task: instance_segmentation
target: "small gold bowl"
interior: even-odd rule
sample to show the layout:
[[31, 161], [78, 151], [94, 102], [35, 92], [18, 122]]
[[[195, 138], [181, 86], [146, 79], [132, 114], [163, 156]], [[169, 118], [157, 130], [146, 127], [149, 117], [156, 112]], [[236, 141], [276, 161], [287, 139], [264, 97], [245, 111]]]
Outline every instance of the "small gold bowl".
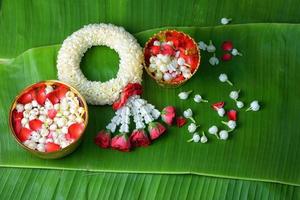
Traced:
[[[196, 73], [199, 68], [201, 59], [200, 53], [200, 49], [198, 47], [197, 43], [188, 34], [175, 30], [164, 30], [155, 34], [147, 41], [143, 50], [145, 59], [143, 64], [146, 71], [152, 79], [154, 79], [159, 85], [169, 88], [167, 87], [172, 88], [180, 86], [186, 82]], [[150, 48], [153, 46], [154, 41], [167, 42], [176, 40], [177, 38], [179, 44], [176, 48], [176, 45], [173, 45], [173, 48], [181, 53], [185, 56], [190, 57], [192, 61], [196, 61], [197, 62], [192, 62], [190, 63], [191, 75], [189, 78], [185, 78], [180, 80], [175, 80], [176, 78], [170, 81], [165, 81], [161, 78], [160, 80], [156, 78], [154, 73], [149, 70], [150, 61], [150, 57], [153, 55]]]
[[[15, 98], [11, 106], [9, 116], [9, 124], [12, 134], [12, 135], [19, 145], [24, 149], [34, 155], [41, 158], [46, 159], [55, 159], [63, 157], [71, 153], [78, 147], [82, 140], [88, 121], [88, 109], [87, 104], [83, 96], [73, 87], [63, 82], [55, 80], [45, 80], [47, 81], [42, 81], [34, 84], [27, 87], [17, 96]], [[81, 134], [78, 139], [77, 139], [67, 146], [66, 147], [56, 151], [50, 152], [43, 152], [36, 150], [31, 149], [23, 144], [19, 138], [18, 137], [16, 132], [15, 131], [13, 123], [13, 112], [16, 108], [17, 102], [22, 95], [28, 92], [33, 89], [35, 89], [44, 84], [47, 85], [63, 85], [67, 87], [77, 96], [80, 104], [84, 109], [83, 120], [84, 118], [84, 127]]]

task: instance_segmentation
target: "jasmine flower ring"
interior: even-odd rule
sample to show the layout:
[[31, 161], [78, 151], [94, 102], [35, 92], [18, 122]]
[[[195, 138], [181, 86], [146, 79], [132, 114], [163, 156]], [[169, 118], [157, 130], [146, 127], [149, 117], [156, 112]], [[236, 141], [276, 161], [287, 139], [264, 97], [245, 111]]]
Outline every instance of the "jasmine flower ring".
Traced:
[[[124, 28], [115, 26], [111, 24], [93, 24], [85, 26], [81, 29], [75, 32], [70, 36], [64, 40], [61, 48], [58, 53], [57, 62], [58, 76], [59, 80], [66, 82], [78, 89], [80, 92], [86, 99], [89, 104], [96, 105], [102, 105], [111, 104], [120, 98], [119, 96], [123, 88], [129, 83], [141, 83], [143, 69], [142, 65], [143, 61], [143, 54], [142, 49], [133, 36], [124, 30]], [[86, 51], [93, 46], [97, 46], [99, 45], [104, 45], [113, 49], [118, 53], [120, 57], [119, 70], [116, 77], [108, 81], [104, 82], [90, 81], [85, 77], [80, 68], [80, 61]]]

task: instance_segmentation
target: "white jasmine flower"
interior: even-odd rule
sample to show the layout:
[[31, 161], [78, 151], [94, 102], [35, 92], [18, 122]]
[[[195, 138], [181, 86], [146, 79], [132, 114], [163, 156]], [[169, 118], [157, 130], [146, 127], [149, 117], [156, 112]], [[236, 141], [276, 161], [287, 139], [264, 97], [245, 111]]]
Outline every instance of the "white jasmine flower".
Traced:
[[[42, 128], [40, 131], [41, 136], [45, 137], [49, 134], [49, 130], [45, 128]], [[52, 123], [52, 125], [53, 125], [53, 124]]]
[[219, 136], [221, 140], [227, 140], [228, 138], [228, 131], [224, 130], [222, 130], [219, 132]]
[[57, 126], [59, 127], [63, 127], [65, 124], [66, 126], [67, 120], [65, 117], [61, 117], [63, 118], [59, 118], [56, 123]]
[[28, 103], [24, 105], [24, 109], [27, 111], [30, 111], [32, 108], [32, 104], [30, 103]]
[[38, 142], [41, 137], [40, 134], [34, 131], [31, 133], [30, 139], [35, 142]]
[[192, 141], [196, 143], [198, 143], [199, 142], [201, 138], [199, 134], [198, 133], [194, 133], [192, 138], [186, 142], [192, 142]]
[[163, 73], [167, 72], [168, 70], [167, 66], [165, 65], [160, 65], [159, 68], [159, 70]]
[[207, 143], [208, 141], [208, 139], [205, 134], [203, 130], [202, 133], [202, 135], [200, 141], [202, 143]]
[[209, 63], [213, 66], [218, 65], [219, 64], [219, 60], [215, 55], [215, 54], [209, 59]]
[[31, 103], [32, 107], [38, 107], [39, 105], [37, 101], [35, 100], [34, 99]]
[[180, 92], [178, 95], [178, 97], [182, 100], [186, 100], [193, 91], [191, 89], [190, 91], [184, 92]]
[[57, 125], [55, 124], [51, 124], [49, 128], [49, 130], [54, 131], [57, 129]]
[[199, 126], [198, 124], [198, 127], [195, 123], [191, 123], [188, 127], [188, 130], [190, 133], [194, 133]]
[[168, 73], [165, 73], [163, 76], [164, 81], [168, 81], [172, 80], [172, 75]]
[[250, 110], [254, 111], [258, 111], [260, 108], [260, 106], [257, 100], [255, 100], [251, 102], [250, 107], [245, 111], [250, 111]]
[[229, 24], [232, 20], [231, 18], [227, 18], [223, 17], [225, 18], [221, 18], [221, 21], [220, 19], [221, 24], [225, 25]]
[[162, 44], [157, 40], [153, 42], [153, 45], [156, 46], [160, 46]]
[[68, 128], [69, 127], [65, 126], [61, 128], [61, 132], [64, 134], [67, 134], [68, 132]]
[[210, 40], [209, 44], [206, 49], [209, 53], [214, 53], [216, 50], [216, 48], [213, 44], [211, 40]]
[[224, 73], [219, 75], [219, 80], [222, 82], [226, 82], [230, 85], [233, 86], [233, 83], [232, 82], [228, 80], [228, 76]]
[[244, 107], [244, 103], [241, 101], [236, 101], [236, 106], [240, 109]]
[[22, 118], [21, 121], [21, 123], [23, 126], [29, 122], [28, 118]]
[[232, 130], [236, 128], [236, 121], [232, 120], [227, 121], [229, 122], [222, 121], [222, 123], [228, 126], [230, 130], [231, 129]]
[[192, 75], [190, 71], [184, 71], [182, 74], [185, 79], [189, 79]]
[[155, 77], [155, 79], [160, 80], [163, 78], [163, 73], [159, 72], [156, 72]]
[[31, 140], [26, 140], [23, 144], [29, 148], [34, 150], [35, 148], [36, 150], [37, 144], [37, 143]]
[[37, 144], [37, 147], [36, 147], [38, 151], [43, 152], [45, 152], [45, 145], [40, 143], [41, 144]]
[[201, 95], [197, 94], [194, 96], [194, 100], [196, 103], [205, 102], [209, 102], [207, 100], [203, 99]]
[[168, 55], [164, 55], [161, 59], [163, 63], [164, 62], [166, 64], [167, 64], [171, 61], [169, 56]]
[[207, 47], [207, 43], [206, 45], [203, 41], [200, 41], [198, 44], [199, 49], [200, 49], [205, 51]]
[[181, 65], [185, 65], [185, 60], [183, 59], [185, 58], [179, 57], [177, 61], [178, 65], [183, 66]]
[[40, 137], [39, 141], [38, 142], [38, 143], [43, 144], [46, 142], [46, 137]]
[[53, 91], [53, 87], [49, 85], [47, 85], [45, 89], [45, 93], [47, 94]]
[[23, 104], [19, 104], [19, 102], [16, 106], [17, 113], [18, 112], [23, 112], [24, 110], [24, 105]]
[[235, 48], [233, 48], [231, 52], [231, 54], [234, 56], [238, 56], [236, 55], [241, 56], [243, 55]]
[[184, 117], [191, 120], [191, 121], [195, 123], [195, 121], [193, 117], [193, 113], [191, 109], [190, 108], [186, 110], [183, 112]]
[[239, 92], [241, 91], [231, 91], [229, 95], [230, 98], [234, 100], [237, 100], [239, 97]]
[[216, 135], [218, 131], [218, 130], [217, 126], [213, 125], [214, 126], [211, 126], [208, 130], [209, 133], [213, 135]]
[[218, 115], [221, 117], [223, 117], [225, 114], [225, 109], [223, 108], [219, 108], [217, 111]]

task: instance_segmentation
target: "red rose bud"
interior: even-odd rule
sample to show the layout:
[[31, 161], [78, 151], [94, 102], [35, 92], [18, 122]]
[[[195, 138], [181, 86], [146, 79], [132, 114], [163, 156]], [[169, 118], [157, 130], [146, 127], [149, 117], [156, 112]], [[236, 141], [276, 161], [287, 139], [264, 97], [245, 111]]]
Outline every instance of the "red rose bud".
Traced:
[[184, 117], [180, 116], [176, 118], [176, 125], [179, 127], [181, 127], [185, 125], [187, 121]]
[[110, 147], [111, 139], [111, 134], [110, 132], [105, 130], [101, 130], [97, 135], [94, 140], [95, 144], [102, 148], [106, 148]]
[[149, 130], [151, 140], [154, 140], [161, 136], [166, 130], [166, 128], [161, 124], [157, 122], [151, 122], [150, 124], [149, 122], [148, 128], [148, 132]]
[[214, 103], [212, 106], [213, 109], [216, 110], [217, 110], [224, 107], [224, 102], [216, 102], [218, 103]]
[[233, 48], [233, 43], [230, 41], [224, 41], [222, 44], [222, 49], [225, 51], [231, 51]]
[[140, 129], [141, 130], [134, 130], [131, 135], [130, 137], [130, 141], [133, 146], [137, 147], [141, 146], [145, 147], [149, 145], [150, 145], [151, 142], [145, 131]]
[[232, 59], [232, 55], [229, 53], [225, 53], [224, 55], [223, 53], [222, 60], [224, 61], [228, 61]]
[[176, 110], [175, 107], [171, 106], [168, 106], [166, 107], [162, 110], [161, 117], [164, 122], [169, 125], [172, 125], [173, 122], [176, 114]]
[[228, 119], [231, 120], [236, 121], [237, 119], [237, 112], [235, 110], [231, 110], [227, 112]]
[[111, 141], [111, 147], [114, 149], [121, 151], [126, 152], [130, 151], [131, 145], [130, 141], [127, 136], [126, 134], [121, 134], [114, 136]]

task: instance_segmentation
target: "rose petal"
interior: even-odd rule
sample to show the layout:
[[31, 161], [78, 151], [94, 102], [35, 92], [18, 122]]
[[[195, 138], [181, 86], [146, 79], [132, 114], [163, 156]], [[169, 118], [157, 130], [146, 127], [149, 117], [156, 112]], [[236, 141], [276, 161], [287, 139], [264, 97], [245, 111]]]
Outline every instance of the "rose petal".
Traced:
[[49, 142], [45, 144], [45, 148], [46, 152], [52, 152], [57, 151], [61, 149], [59, 145], [51, 142]]
[[69, 134], [71, 139], [75, 139], [75, 140], [79, 138], [81, 135], [84, 129], [84, 123], [75, 123], [71, 125], [68, 129], [68, 134]]
[[236, 121], [237, 119], [237, 111], [233, 110], [231, 110], [227, 112], [228, 119], [231, 120]]
[[225, 103], [223, 102], [216, 102], [218, 103], [214, 103], [212, 106], [212, 108], [215, 110], [219, 110], [217, 109], [223, 108]]

